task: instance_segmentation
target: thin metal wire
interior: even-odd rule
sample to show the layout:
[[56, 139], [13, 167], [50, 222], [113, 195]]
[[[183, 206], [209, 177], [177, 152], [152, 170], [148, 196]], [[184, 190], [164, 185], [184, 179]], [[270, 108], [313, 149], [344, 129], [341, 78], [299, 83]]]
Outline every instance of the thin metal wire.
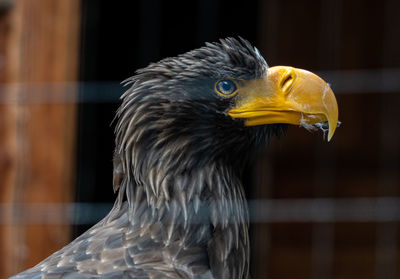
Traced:
[[[315, 223], [350, 222], [400, 222], [400, 198], [394, 197], [382, 197], [378, 198], [365, 198], [343, 199], [324, 198], [308, 199], [278, 199], [248, 200], [251, 214], [250, 221], [254, 223], [300, 222]], [[96, 222], [107, 214], [112, 207], [112, 203], [68, 203], [64, 204], [44, 203], [36, 204], [0, 204], [0, 225], [9, 224], [53, 224], [91, 224]], [[16, 207], [18, 212], [25, 212], [10, 220], [8, 212], [11, 210], [15, 211]], [[60, 220], [60, 212], [64, 214]]]
[[[0, 104], [37, 104], [60, 103], [90, 103], [119, 102], [119, 98], [126, 89], [118, 82], [65, 82], [63, 83], [22, 83], [0, 84]], [[400, 69], [395, 69], [384, 68], [373, 70], [362, 70], [328, 71], [318, 72], [316, 73], [330, 83], [333, 89], [336, 94], [373, 93], [400, 93]], [[14, 89], [17, 89], [18, 95], [3, 94], [9, 91]], [[78, 89], [79, 97], [76, 99], [76, 93]]]
[[[126, 89], [119, 82], [61, 82], [59, 83], [20, 83], [0, 84], [0, 104], [52, 104], [87, 103], [112, 103], [119, 102], [119, 98]], [[3, 92], [9, 92], [12, 90], [19, 93], [14, 95], [8, 94], [3, 94]], [[77, 92], [79, 93], [77, 98]]]

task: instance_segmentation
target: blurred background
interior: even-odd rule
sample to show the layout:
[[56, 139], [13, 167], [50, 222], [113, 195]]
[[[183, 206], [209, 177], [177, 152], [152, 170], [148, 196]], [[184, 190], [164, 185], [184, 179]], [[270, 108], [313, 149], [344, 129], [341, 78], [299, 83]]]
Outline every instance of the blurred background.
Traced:
[[197, 0], [181, 2], [156, 0], [117, 1], [95, 0], [0, 0], [0, 278], [4, 278], [34, 265], [69, 242], [104, 216], [111, 207], [115, 197], [112, 191], [113, 118], [124, 89], [119, 83], [138, 69], [167, 56], [174, 56], [227, 36], [242, 36], [257, 46], [270, 65], [290, 65], [316, 72], [329, 82], [337, 96], [342, 123], [331, 142], [326, 143], [321, 132], [310, 133], [298, 127], [291, 127], [285, 137], [275, 139], [248, 173], [246, 188], [251, 208], [252, 278], [302, 278], [325, 279], [366, 278], [389, 279], [400, 278], [400, 112], [400, 2], [396, 0], [246, 0]]

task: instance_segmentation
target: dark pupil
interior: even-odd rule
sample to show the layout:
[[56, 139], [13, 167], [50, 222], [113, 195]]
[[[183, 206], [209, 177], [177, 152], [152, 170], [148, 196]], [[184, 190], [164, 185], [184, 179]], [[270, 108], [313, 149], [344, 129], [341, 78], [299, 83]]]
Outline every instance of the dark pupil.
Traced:
[[231, 83], [226, 81], [225, 80], [222, 84], [222, 87], [224, 91], [230, 91], [232, 87]]
[[221, 81], [220, 84], [221, 93], [229, 94], [233, 92], [234, 90], [234, 86], [231, 81]]

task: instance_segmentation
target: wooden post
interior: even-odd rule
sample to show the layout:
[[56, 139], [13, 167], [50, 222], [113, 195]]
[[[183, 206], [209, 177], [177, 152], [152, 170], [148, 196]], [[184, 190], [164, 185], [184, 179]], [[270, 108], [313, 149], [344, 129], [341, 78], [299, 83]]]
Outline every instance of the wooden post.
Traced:
[[[77, 92], [73, 86], [42, 86], [46, 84], [73, 82], [78, 79], [78, 57], [79, 51], [80, 9], [79, 0], [58, 1], [54, 0], [17, 0], [9, 11], [2, 15], [0, 21], [0, 49], [3, 59], [0, 71], [0, 81], [6, 84], [0, 89], [0, 174], [1, 180], [0, 201], [6, 209], [0, 216], [2, 223], [0, 229], [0, 277], [4, 278], [32, 266], [64, 245], [70, 240], [69, 225], [57, 224], [53, 225], [37, 222], [28, 224], [25, 217], [29, 215], [29, 205], [40, 203], [64, 203], [73, 201], [75, 155], [76, 106], [74, 102]], [[41, 98], [40, 96], [52, 96], [56, 93], [71, 101], [67, 103], [62, 100]], [[64, 216], [63, 211], [50, 212], [61, 220]], [[58, 92], [53, 92], [54, 88], [58, 88]]]

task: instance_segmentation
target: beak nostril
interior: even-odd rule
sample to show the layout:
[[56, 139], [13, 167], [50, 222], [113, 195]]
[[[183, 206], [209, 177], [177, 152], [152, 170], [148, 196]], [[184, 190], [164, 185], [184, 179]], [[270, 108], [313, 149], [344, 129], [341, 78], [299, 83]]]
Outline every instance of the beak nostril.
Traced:
[[292, 84], [294, 80], [294, 78], [292, 74], [293, 73], [288, 73], [282, 80], [281, 86], [282, 90], [283, 91], [287, 91], [290, 87]]

